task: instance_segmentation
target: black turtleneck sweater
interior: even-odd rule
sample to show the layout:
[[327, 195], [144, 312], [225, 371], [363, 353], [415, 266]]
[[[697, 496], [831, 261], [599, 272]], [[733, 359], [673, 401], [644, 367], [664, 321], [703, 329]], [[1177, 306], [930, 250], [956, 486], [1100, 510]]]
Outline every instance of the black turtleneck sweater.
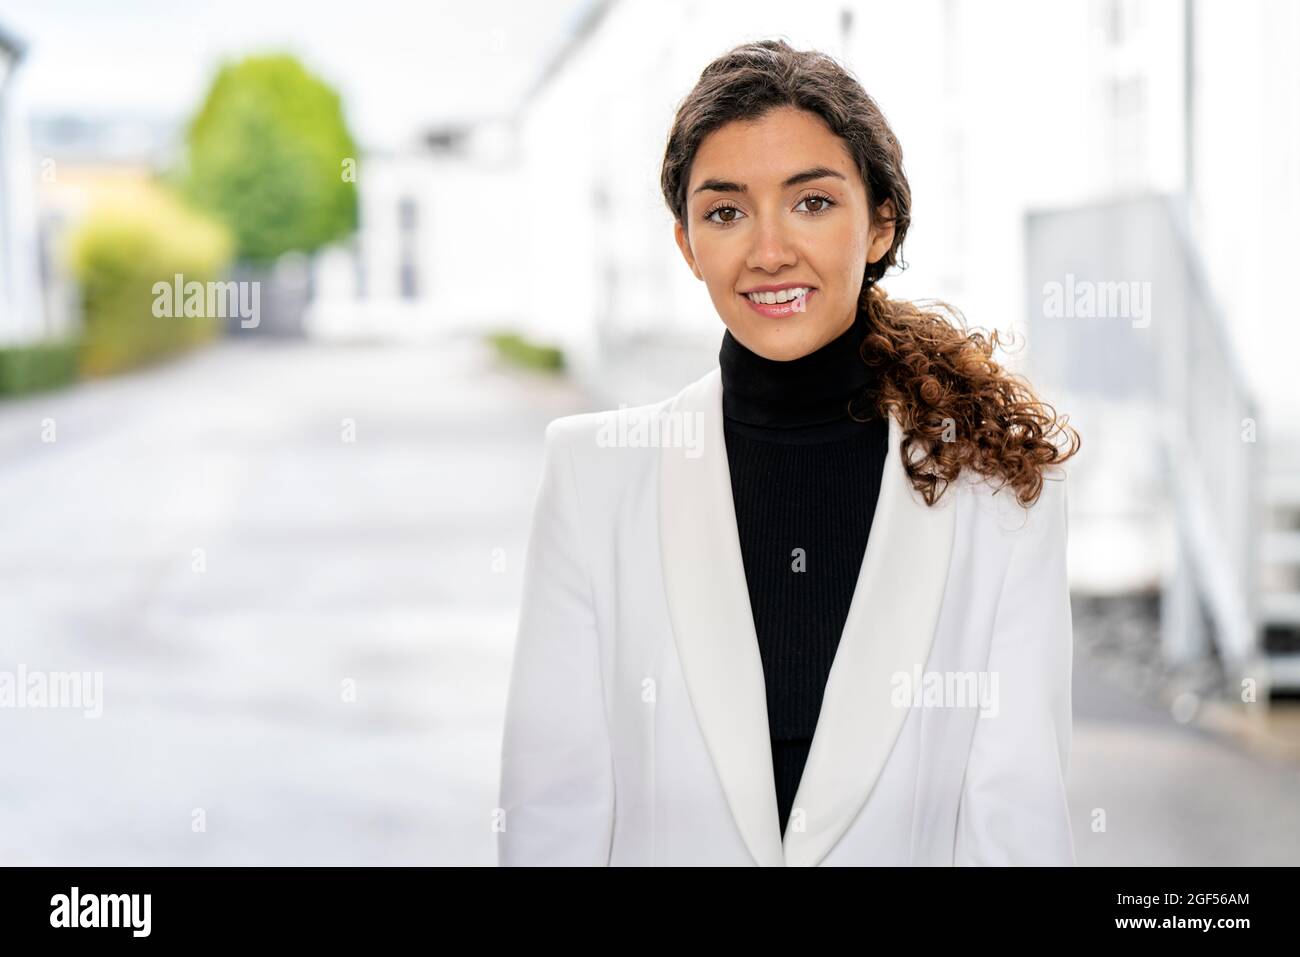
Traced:
[[824, 691], [857, 582], [875, 510], [888, 443], [888, 421], [874, 413], [867, 397], [879, 379], [858, 353], [867, 329], [861, 312], [850, 329], [812, 353], [790, 361], [769, 360], [754, 353], [725, 331], [719, 358], [723, 390], [724, 429], [739, 538], [758, 643], [765, 675], [767, 708], [781, 831], [784, 835], [819, 715]]

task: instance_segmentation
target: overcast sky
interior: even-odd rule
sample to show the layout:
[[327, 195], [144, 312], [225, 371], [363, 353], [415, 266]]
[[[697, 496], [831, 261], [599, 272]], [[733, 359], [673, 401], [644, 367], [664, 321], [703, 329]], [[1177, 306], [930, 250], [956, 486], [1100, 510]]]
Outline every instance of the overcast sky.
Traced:
[[351, 127], [365, 145], [372, 148], [399, 144], [437, 121], [504, 111], [515, 102], [586, 4], [584, 0], [480, 0], [469, 2], [370, 0], [343, 3], [336, 0], [181, 0], [43, 0], [39, 3], [0, 0], [0, 27], [27, 43], [27, 56], [14, 83], [22, 106], [34, 113], [112, 114], [133, 112], [182, 119], [195, 108], [222, 58], [275, 50], [292, 51], [342, 92]]

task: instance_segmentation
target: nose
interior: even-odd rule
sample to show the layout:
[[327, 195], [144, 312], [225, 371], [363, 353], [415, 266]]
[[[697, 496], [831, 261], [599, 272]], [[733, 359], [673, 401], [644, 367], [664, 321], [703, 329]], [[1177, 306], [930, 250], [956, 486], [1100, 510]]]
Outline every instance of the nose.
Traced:
[[752, 242], [747, 259], [747, 266], [751, 269], [775, 274], [782, 268], [797, 264], [797, 256], [780, 216], [761, 216], [751, 232]]

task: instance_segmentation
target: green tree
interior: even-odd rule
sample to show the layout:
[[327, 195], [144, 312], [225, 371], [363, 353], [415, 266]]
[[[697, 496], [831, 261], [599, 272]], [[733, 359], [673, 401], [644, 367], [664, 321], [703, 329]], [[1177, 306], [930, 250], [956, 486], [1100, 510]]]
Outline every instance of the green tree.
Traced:
[[353, 176], [343, 175], [356, 162], [357, 146], [348, 130], [338, 94], [290, 55], [252, 56], [221, 67], [204, 102], [187, 130], [187, 166], [181, 178], [184, 190], [196, 205], [213, 213], [230, 227], [236, 240], [236, 256], [249, 262], [266, 263], [291, 250], [309, 252], [353, 232], [357, 224], [357, 193]]

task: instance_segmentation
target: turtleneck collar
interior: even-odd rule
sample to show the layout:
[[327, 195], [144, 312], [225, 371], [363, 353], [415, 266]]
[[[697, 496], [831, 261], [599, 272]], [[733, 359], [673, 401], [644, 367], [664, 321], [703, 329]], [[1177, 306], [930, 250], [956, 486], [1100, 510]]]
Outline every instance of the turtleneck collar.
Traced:
[[788, 361], [770, 360], [751, 351], [732, 336], [730, 330], [725, 331], [719, 357], [724, 418], [736, 423], [769, 430], [837, 431], [862, 425], [850, 415], [850, 400], [857, 419], [876, 418], [861, 397], [878, 382], [878, 373], [865, 363], [858, 352], [868, 330], [866, 314], [859, 310], [850, 329], [810, 354]]

